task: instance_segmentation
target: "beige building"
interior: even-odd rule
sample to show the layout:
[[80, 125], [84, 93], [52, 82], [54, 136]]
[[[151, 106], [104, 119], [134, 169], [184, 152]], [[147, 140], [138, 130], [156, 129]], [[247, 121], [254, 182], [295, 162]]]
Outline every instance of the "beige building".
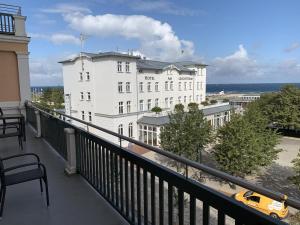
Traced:
[[29, 62], [28, 44], [30, 40], [26, 33], [25, 26], [26, 17], [21, 15], [21, 7], [2, 4], [0, 4], [0, 80], [0, 107], [9, 113], [19, 109], [23, 110], [25, 101], [31, 98], [30, 91]]

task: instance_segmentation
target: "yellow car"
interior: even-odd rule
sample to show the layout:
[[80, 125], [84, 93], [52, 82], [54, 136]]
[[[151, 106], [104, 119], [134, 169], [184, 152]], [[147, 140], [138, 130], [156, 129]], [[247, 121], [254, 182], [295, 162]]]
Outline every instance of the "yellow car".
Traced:
[[285, 218], [288, 214], [288, 210], [287, 206], [285, 202], [279, 202], [260, 194], [256, 193], [252, 191], [244, 190], [234, 195], [234, 198], [238, 201], [243, 203], [255, 209], [273, 217], [274, 218], [281, 219]]

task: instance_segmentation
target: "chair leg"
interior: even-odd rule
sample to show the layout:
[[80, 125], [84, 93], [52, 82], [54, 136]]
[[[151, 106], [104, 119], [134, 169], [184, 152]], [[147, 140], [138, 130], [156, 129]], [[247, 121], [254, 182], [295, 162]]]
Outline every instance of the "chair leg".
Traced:
[[41, 192], [43, 193], [43, 188], [42, 179], [39, 179]]
[[6, 188], [5, 186], [1, 191], [1, 200], [0, 213], [0, 217], [2, 217], [3, 213], [4, 204], [5, 200]]
[[49, 206], [49, 198], [48, 185], [47, 176], [46, 173], [43, 179], [44, 179], [44, 180], [46, 192], [46, 196], [47, 206]]

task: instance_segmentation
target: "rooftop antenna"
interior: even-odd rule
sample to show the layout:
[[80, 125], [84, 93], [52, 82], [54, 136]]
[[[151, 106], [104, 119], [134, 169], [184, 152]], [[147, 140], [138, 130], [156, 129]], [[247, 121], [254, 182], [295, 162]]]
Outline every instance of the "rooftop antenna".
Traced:
[[82, 54], [84, 46], [84, 42], [87, 38], [87, 35], [85, 35], [82, 33], [80, 33], [80, 46], [81, 44], [80, 58], [81, 62], [82, 72], [84, 71], [84, 64], [82, 58]]

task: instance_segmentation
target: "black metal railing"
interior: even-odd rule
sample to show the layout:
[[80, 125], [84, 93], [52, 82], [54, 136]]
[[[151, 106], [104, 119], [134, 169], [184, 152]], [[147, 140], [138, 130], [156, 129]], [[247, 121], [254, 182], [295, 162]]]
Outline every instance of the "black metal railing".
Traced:
[[[227, 196], [187, 177], [177, 173], [167, 168], [93, 134], [81, 128], [73, 126], [74, 131], [75, 130], [78, 172], [126, 219], [132, 224], [207, 224], [216, 223], [220, 225], [225, 223], [232, 224], [258, 225], [269, 224], [285, 224], [283, 221], [276, 220], [242, 204]], [[117, 137], [143, 146], [167, 156], [169, 154], [160, 149], [144, 145], [144, 144], [115, 133], [66, 115], [52, 111], [44, 111], [33, 105], [34, 106], [27, 106], [39, 111], [46, 116], [44, 120], [48, 119], [50, 121], [56, 120], [65, 124], [55, 129], [57, 122], [46, 122], [51, 123], [56, 132], [64, 127], [72, 126], [70, 124], [56, 117], [55, 113], [95, 128]], [[219, 171], [188, 160], [170, 153], [171, 158], [191, 167], [204, 169], [204, 171], [218, 177], [224, 178], [239, 184], [251, 190], [253, 185], [224, 173]], [[268, 196], [272, 197], [274, 195], [278, 200], [283, 196], [262, 188], [256, 187], [256, 192], [264, 192]], [[299, 202], [292, 199], [288, 199], [290, 204], [298, 209]], [[60, 136], [55, 142], [63, 141]], [[58, 146], [51, 145], [55, 148], [62, 148]], [[41, 126], [45, 126], [44, 122]]]
[[0, 34], [14, 34], [15, 32], [15, 26], [14, 19], [13, 15], [4, 13], [0, 13]]
[[28, 105], [25, 105], [26, 113], [26, 119], [31, 125], [35, 130], [37, 128], [37, 124], [35, 112], [35, 109], [31, 107], [28, 107]]

